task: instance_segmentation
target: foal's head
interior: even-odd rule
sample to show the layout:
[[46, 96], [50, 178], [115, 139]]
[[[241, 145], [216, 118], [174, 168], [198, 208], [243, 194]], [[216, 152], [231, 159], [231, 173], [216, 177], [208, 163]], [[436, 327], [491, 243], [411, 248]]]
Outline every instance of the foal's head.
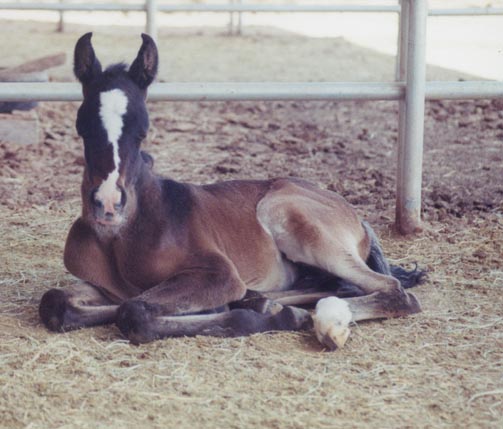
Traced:
[[129, 201], [135, 195], [134, 188], [137, 177], [147, 159], [140, 154], [140, 143], [145, 138], [149, 124], [145, 101], [147, 88], [155, 78], [158, 65], [158, 55], [155, 43], [148, 35], [142, 34], [143, 42], [136, 58], [128, 69], [124, 64], [115, 64], [103, 71], [100, 62], [96, 57], [91, 42], [92, 33], [87, 33], [80, 38], [76, 44], [74, 56], [74, 73], [82, 84], [84, 100], [78, 111], [76, 125], [78, 133], [84, 140], [86, 168], [82, 189], [85, 215], [99, 224], [114, 227], [120, 226], [126, 220], [131, 205], [137, 203]]

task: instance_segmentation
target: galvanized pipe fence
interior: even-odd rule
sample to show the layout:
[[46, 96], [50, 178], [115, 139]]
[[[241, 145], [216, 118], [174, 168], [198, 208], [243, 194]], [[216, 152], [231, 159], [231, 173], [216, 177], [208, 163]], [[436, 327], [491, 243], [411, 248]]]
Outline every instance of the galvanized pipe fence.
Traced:
[[[344, 82], [304, 83], [155, 83], [149, 91], [149, 100], [154, 101], [305, 100], [399, 100], [399, 122], [396, 221], [399, 230], [405, 234], [420, 230], [421, 189], [425, 100], [456, 99], [503, 98], [503, 82], [485, 81], [443, 82], [426, 82], [426, 25], [428, 16], [495, 15], [503, 14], [503, 8], [428, 9], [427, 0], [400, 0], [400, 4], [395, 6], [363, 5], [257, 5], [237, 3], [225, 4], [198, 4], [176, 5], [160, 4], [155, 0], [146, 0], [145, 4], [33, 3], [0, 3], [0, 9], [74, 11], [145, 11], [147, 18], [147, 32], [154, 37], [157, 33], [156, 12], [226, 12], [230, 13], [263, 12], [388, 12], [399, 13], [399, 41], [396, 82], [368, 82], [364, 83]], [[16, 83], [0, 83], [0, 101], [78, 101], [82, 99], [81, 86], [74, 83]]]
[[[0, 9], [9, 10], [56, 11], [61, 14], [57, 29], [63, 30], [63, 13], [71, 11], [94, 11], [109, 12], [113, 11], [130, 12], [146, 12], [146, 31], [155, 39], [157, 34], [156, 12], [171, 13], [188, 13], [197, 12], [230, 13], [229, 31], [233, 33], [234, 23], [234, 14], [238, 14], [236, 33], [240, 34], [242, 30], [242, 13], [280, 13], [284, 12], [293, 13], [351, 12], [394, 13], [400, 14], [401, 8], [400, 4], [392, 5], [381, 5], [377, 4], [369, 5], [347, 4], [255, 4], [251, 3], [243, 4], [243, 0], [231, 0], [226, 4], [207, 4], [201, 3], [167, 4], [153, 0], [145, 0], [141, 3], [79, 3], [75, 2], [65, 3], [65, 0], [58, 0], [59, 2], [50, 3], [42, 2], [0, 2]], [[457, 8], [437, 8], [428, 10], [428, 16], [462, 16], [503, 15], [503, 8], [487, 6], [483, 7]]]
[[[258, 82], [254, 83], [238, 82], [215, 82], [207, 83], [203, 82], [191, 83], [181, 82], [179, 83], [155, 83], [149, 88], [148, 101], [299, 101], [303, 100], [310, 101], [336, 100], [341, 101], [357, 100], [368, 101], [388, 100], [393, 101], [405, 101], [406, 82], [325, 82], [319, 83], [287, 82]], [[81, 101], [83, 96], [80, 84], [63, 82], [0, 82], [0, 102], [5, 101]], [[494, 99], [503, 97], [503, 82], [495, 81], [465, 81], [461, 82], [427, 81], [425, 87], [425, 100], [460, 99]]]

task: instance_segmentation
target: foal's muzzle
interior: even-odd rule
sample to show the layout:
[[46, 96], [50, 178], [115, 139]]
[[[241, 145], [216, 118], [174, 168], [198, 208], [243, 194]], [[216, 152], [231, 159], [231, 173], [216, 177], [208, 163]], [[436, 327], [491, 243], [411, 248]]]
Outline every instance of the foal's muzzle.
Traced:
[[99, 188], [95, 188], [91, 193], [90, 199], [94, 216], [97, 222], [103, 225], [117, 225], [121, 223], [123, 219], [123, 212], [127, 199], [125, 190], [121, 186], [117, 186], [115, 189], [104, 192]]

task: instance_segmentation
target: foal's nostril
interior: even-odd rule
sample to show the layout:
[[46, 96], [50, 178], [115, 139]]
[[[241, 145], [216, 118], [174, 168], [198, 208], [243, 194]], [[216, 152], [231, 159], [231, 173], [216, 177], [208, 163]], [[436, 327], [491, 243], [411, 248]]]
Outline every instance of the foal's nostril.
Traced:
[[125, 190], [118, 185], [113, 192], [109, 189], [97, 188], [92, 191], [90, 197], [90, 201], [92, 205], [95, 216], [104, 220], [109, 221], [115, 220], [117, 216], [121, 214], [124, 208], [126, 201], [126, 195]]
[[121, 196], [120, 207], [124, 207], [126, 203], [127, 199], [127, 196], [125, 191], [123, 187], [121, 186], [119, 186], [120, 192], [121, 192]]
[[120, 189], [121, 197], [120, 202], [114, 204], [114, 209], [117, 211], [119, 211], [124, 208], [127, 198], [125, 190], [120, 186], [118, 186], [119, 191]]

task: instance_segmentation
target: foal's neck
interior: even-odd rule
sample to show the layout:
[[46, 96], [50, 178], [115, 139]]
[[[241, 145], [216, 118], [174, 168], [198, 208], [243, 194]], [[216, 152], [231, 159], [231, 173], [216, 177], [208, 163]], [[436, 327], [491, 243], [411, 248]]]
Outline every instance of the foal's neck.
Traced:
[[136, 188], [137, 196], [137, 216], [152, 223], [158, 220], [164, 222], [169, 221], [170, 216], [175, 212], [178, 217], [187, 215], [191, 205], [192, 195], [192, 186], [170, 179], [156, 175], [149, 167], [145, 166], [141, 169]]

